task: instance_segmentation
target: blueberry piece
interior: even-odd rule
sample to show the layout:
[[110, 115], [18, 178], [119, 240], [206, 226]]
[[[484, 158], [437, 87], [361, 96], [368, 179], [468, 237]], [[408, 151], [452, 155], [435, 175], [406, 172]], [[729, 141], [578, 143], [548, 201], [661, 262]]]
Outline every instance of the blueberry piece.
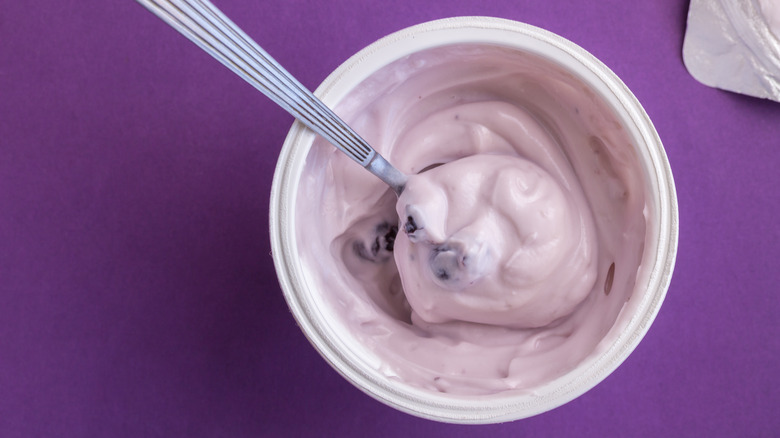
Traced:
[[354, 253], [365, 260], [378, 263], [386, 261], [390, 258], [390, 253], [393, 251], [395, 239], [398, 231], [398, 225], [392, 225], [388, 222], [383, 222], [376, 226], [369, 235], [362, 239], [355, 240], [352, 245]]
[[413, 217], [414, 216], [408, 216], [406, 222], [404, 226], [404, 231], [408, 234], [414, 233], [418, 228], [418, 227]]
[[435, 273], [436, 277], [440, 279], [441, 280], [448, 280], [450, 277], [449, 273], [445, 269], [439, 268]]
[[460, 256], [458, 251], [448, 245], [442, 245], [435, 248], [434, 247], [431, 253], [430, 265], [431, 271], [437, 279], [445, 282], [454, 281], [458, 281], [460, 272], [459, 261]]
[[392, 225], [384, 236], [385, 245], [385, 249], [392, 252], [394, 249], [394, 243], [397, 235], [398, 229], [398, 225]]

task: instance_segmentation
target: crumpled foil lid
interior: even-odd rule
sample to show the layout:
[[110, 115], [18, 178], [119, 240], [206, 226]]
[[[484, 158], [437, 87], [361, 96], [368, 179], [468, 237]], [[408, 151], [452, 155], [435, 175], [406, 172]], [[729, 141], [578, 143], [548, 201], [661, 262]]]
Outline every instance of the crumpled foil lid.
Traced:
[[697, 80], [705, 85], [752, 96], [770, 99], [780, 102], [780, 0], [691, 0], [689, 10], [687, 26], [683, 47], [683, 60], [690, 74]]

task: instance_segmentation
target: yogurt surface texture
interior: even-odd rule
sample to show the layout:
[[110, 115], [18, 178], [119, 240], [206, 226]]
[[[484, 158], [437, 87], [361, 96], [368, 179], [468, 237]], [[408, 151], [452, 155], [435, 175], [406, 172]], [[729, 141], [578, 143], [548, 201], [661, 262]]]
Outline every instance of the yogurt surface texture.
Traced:
[[360, 341], [366, 361], [385, 376], [416, 388], [458, 395], [479, 395], [532, 390], [570, 371], [596, 350], [631, 296], [645, 246], [647, 197], [643, 172], [628, 134], [612, 112], [589, 86], [553, 63], [534, 55], [489, 45], [455, 45], [430, 49], [398, 60], [366, 79], [336, 107], [336, 111], [398, 169], [412, 176], [401, 197], [322, 139], [314, 141], [299, 181], [295, 215], [299, 255], [312, 289], [319, 292], [334, 316], [333, 326]]
[[[513, 155], [480, 154], [461, 158], [419, 175], [412, 176], [398, 201], [397, 210], [404, 232], [397, 235], [394, 247], [395, 258], [405, 295], [416, 315], [428, 323], [463, 321], [516, 328], [532, 328], [545, 326], [570, 313], [592, 289], [596, 278], [595, 235], [587, 203], [577, 185], [571, 186], [572, 191], [562, 190], [563, 176], [560, 181], [532, 162]], [[493, 112], [499, 121], [505, 118]]]

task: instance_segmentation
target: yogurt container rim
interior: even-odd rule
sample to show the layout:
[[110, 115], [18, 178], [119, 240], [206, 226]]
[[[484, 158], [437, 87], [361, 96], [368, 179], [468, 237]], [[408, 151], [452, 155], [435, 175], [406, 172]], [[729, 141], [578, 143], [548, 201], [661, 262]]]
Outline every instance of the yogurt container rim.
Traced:
[[292, 313], [303, 332], [318, 352], [345, 378], [367, 394], [397, 409], [424, 418], [453, 423], [493, 423], [524, 418], [550, 410], [576, 398], [603, 380], [623, 362], [639, 343], [660, 309], [670, 282], [676, 256], [679, 226], [677, 202], [672, 173], [660, 139], [648, 116], [633, 94], [613, 72], [585, 50], [558, 35], [531, 25], [501, 18], [469, 16], [441, 19], [416, 25], [391, 34], [371, 44], [347, 60], [322, 82], [315, 92], [327, 105], [335, 105], [355, 86], [383, 66], [415, 52], [445, 45], [468, 43], [497, 45], [532, 53], [557, 63], [582, 80], [610, 105], [634, 139], [638, 155], [646, 173], [654, 219], [649, 223], [645, 254], [654, 254], [648, 277], [637, 280], [637, 286], [646, 288], [623, 328], [611, 342], [572, 371], [533, 392], [506, 396], [455, 397], [419, 390], [385, 378], [358, 354], [361, 348], [332, 328], [323, 309], [324, 302], [307, 285], [305, 272], [300, 264], [295, 233], [295, 199], [303, 165], [315, 135], [298, 122], [294, 123], [283, 145], [274, 175], [270, 204], [270, 234], [273, 258], [282, 290]]

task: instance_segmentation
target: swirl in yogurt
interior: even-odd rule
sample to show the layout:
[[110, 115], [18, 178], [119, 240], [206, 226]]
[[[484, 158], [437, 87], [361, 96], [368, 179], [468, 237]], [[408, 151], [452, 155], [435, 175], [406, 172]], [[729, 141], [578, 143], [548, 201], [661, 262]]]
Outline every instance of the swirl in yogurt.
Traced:
[[481, 154], [462, 158], [411, 178], [396, 205], [405, 230], [395, 240], [395, 259], [407, 300], [420, 318], [429, 323], [463, 321], [516, 328], [542, 327], [570, 314], [592, 289], [596, 278], [595, 234], [588, 206], [580, 190], [563, 190], [554, 177], [532, 162], [517, 156]]

